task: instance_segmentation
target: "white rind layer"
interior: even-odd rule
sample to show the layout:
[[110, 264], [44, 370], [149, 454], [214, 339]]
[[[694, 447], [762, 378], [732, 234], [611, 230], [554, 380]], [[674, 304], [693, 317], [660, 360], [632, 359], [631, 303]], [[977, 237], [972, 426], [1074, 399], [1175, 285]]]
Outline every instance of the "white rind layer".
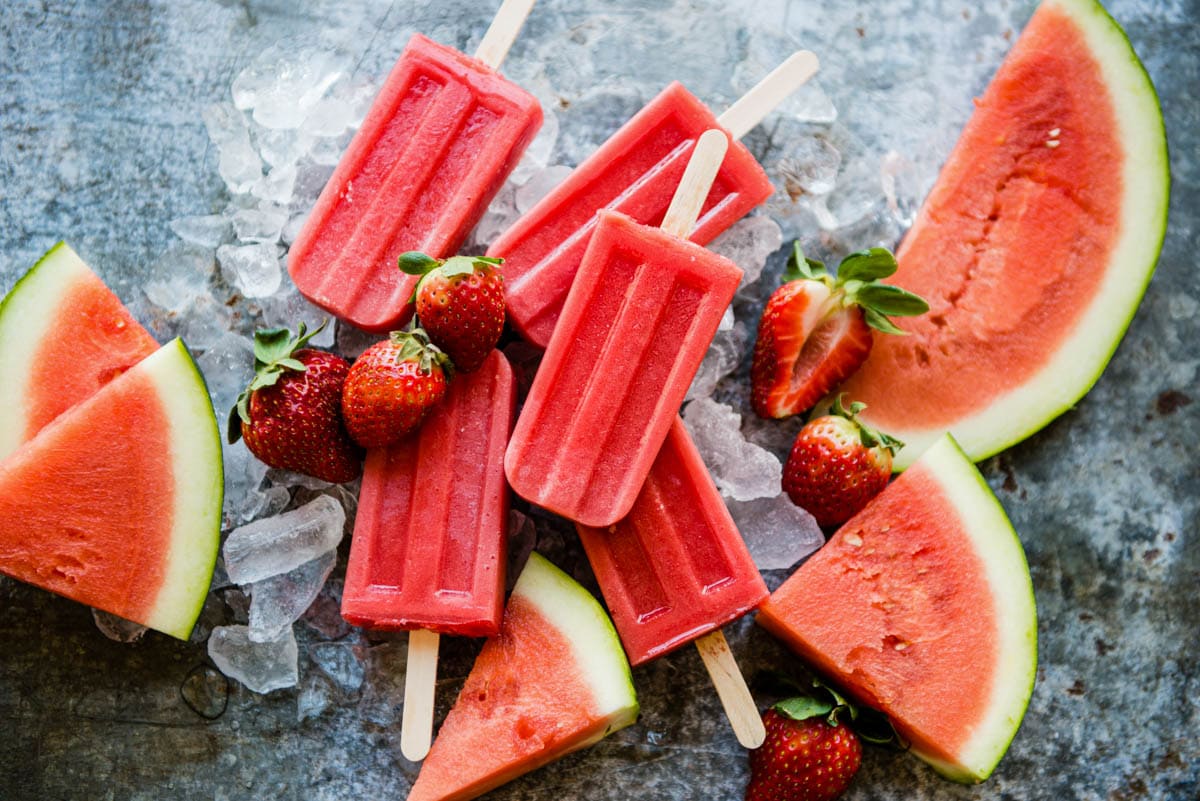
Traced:
[[577, 744], [576, 749], [589, 746], [606, 735], [631, 724], [636, 720], [639, 708], [632, 681], [630, 665], [611, 621], [596, 599], [576, 582], [535, 551], [530, 557], [513, 590], [513, 595], [522, 597], [536, 608], [570, 643], [581, 678], [592, 691], [598, 715], [612, 718], [607, 730], [587, 741]]
[[[1095, 0], [1044, 0], [1047, 7], [1070, 17], [1084, 36], [1110, 92], [1119, 137], [1123, 147], [1121, 227], [1104, 282], [1071, 334], [1058, 347], [1052, 359], [1034, 376], [1014, 391], [992, 400], [985, 410], [956, 422], [951, 429], [962, 449], [977, 462], [1021, 441], [1075, 405], [1098, 380], [1129, 325], [1153, 273], [1165, 234], [1170, 181], [1165, 129], [1155, 89], [1121, 28]], [[895, 459], [895, 470], [905, 469], [944, 433], [944, 428], [904, 430], [885, 426], [889, 433], [907, 443]], [[869, 409], [861, 416], [870, 421]]]
[[1023, 548], [1006, 514], [993, 492], [952, 436], [944, 435], [921, 456], [918, 467], [928, 472], [958, 515], [963, 533], [983, 565], [996, 613], [997, 660], [992, 677], [992, 696], [973, 733], [960, 752], [957, 763], [949, 763], [914, 749], [914, 753], [948, 778], [964, 782], [980, 782], [989, 776], [1007, 749], [1019, 727], [1032, 694], [1037, 668], [1037, 616], [1032, 583]]
[[60, 242], [48, 251], [5, 297], [0, 305], [0, 377], [0, 411], [0, 460], [6, 458], [25, 441], [28, 424], [28, 411], [25, 403], [36, 349], [48, 334], [51, 323], [58, 318], [56, 311], [62, 300], [80, 280], [86, 280], [93, 272], [67, 244]]
[[170, 429], [170, 457], [175, 483], [174, 523], [160, 592], [148, 616], [146, 625], [180, 639], [187, 639], [201, 610], [210, 584], [218, 550], [223, 493], [223, 472], [219, 429], [204, 380], [181, 340], [175, 339], [144, 361], [141, 367], [157, 388]]

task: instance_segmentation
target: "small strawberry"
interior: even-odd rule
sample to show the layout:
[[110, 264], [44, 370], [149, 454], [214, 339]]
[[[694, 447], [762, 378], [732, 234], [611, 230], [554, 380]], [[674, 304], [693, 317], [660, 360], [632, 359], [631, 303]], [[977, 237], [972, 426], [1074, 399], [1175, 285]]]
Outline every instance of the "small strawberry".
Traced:
[[830, 690], [834, 702], [807, 696], [793, 698], [776, 704], [763, 715], [766, 737], [764, 744], [750, 753], [751, 778], [746, 791], [746, 801], [833, 801], [845, 792], [861, 765], [862, 745], [858, 736], [840, 717], [854, 717], [857, 712], [838, 695]]
[[782, 485], [791, 500], [814, 516], [819, 525], [826, 527], [840, 525], [864, 507], [868, 501], [885, 488], [891, 476], [893, 455], [904, 445], [899, 440], [868, 427], [855, 417], [866, 405], [857, 401], [844, 409], [840, 395], [834, 400], [829, 414], [811, 420], [798, 433], [783, 471]]
[[480, 257], [456, 256], [446, 260], [437, 260], [417, 251], [400, 255], [399, 264], [403, 272], [422, 276], [414, 292], [417, 315], [430, 340], [449, 356], [457, 371], [468, 372], [477, 369], [495, 346], [502, 333], [505, 316], [505, 299], [502, 273], [497, 269], [503, 259]]
[[362, 453], [347, 434], [342, 422], [341, 405], [342, 387], [350, 368], [346, 361], [328, 352], [302, 347], [324, 328], [324, 324], [309, 333], [302, 322], [295, 337], [285, 328], [256, 331], [254, 346], [256, 375], [247, 388], [242, 392], [230, 413], [227, 439], [231, 444], [243, 437], [250, 452], [269, 466], [300, 472], [333, 483], [352, 481], [361, 471]]
[[822, 262], [806, 259], [797, 241], [784, 276], [785, 283], [768, 300], [761, 319], [752, 359], [752, 400], [755, 411], [764, 418], [781, 418], [805, 411], [857, 370], [866, 359], [873, 342], [872, 329], [894, 334], [905, 334], [887, 316], [919, 316], [929, 308], [919, 296], [877, 280], [894, 274], [898, 264], [887, 249], [875, 248], [850, 254], [839, 265], [836, 279], [828, 274]]
[[346, 427], [355, 441], [366, 448], [382, 447], [394, 443], [418, 427], [430, 409], [440, 402], [446, 391], [449, 363], [445, 354], [432, 344], [423, 330], [417, 328], [411, 331], [393, 332], [388, 338], [369, 347], [351, 367], [342, 392], [342, 406]]

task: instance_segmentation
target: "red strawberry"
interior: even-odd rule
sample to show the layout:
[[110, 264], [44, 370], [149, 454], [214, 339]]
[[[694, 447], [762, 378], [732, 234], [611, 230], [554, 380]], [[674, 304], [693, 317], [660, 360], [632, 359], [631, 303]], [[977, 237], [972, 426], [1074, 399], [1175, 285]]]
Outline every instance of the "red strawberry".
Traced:
[[342, 387], [350, 368], [346, 361], [330, 353], [301, 347], [324, 328], [324, 324], [310, 333], [302, 323], [296, 337], [283, 328], [256, 331], [254, 344], [256, 375], [230, 412], [228, 438], [231, 444], [241, 437], [255, 457], [273, 467], [297, 471], [333, 483], [352, 481], [361, 471], [362, 452], [347, 434], [342, 421], [341, 405]]
[[835, 693], [838, 703], [834, 704], [809, 697], [794, 698], [777, 704], [763, 715], [766, 732], [765, 743], [750, 754], [751, 777], [746, 793], [746, 801], [832, 801], [844, 793], [861, 765], [862, 745], [858, 735], [837, 717], [844, 712], [853, 716], [853, 711]]
[[861, 403], [852, 403], [848, 411], [844, 408], [839, 395], [833, 402], [830, 414], [810, 420], [798, 433], [783, 471], [782, 487], [792, 501], [812, 514], [820, 526], [827, 527], [840, 525], [864, 507], [867, 502], [886, 487], [892, 471], [892, 457], [904, 443], [859, 422], [855, 415], [866, 407]]
[[400, 256], [400, 266], [405, 272], [423, 276], [415, 290], [416, 313], [430, 340], [449, 356], [457, 371], [471, 372], [481, 365], [500, 338], [505, 320], [505, 301], [503, 279], [498, 267], [503, 260], [494, 258], [457, 256], [444, 260], [437, 260], [418, 252], [409, 252]]
[[446, 391], [448, 361], [445, 354], [430, 342], [424, 331], [418, 328], [411, 331], [392, 333], [388, 339], [374, 344], [359, 357], [351, 368], [342, 392], [342, 407], [347, 429], [355, 441], [367, 448], [381, 447], [394, 443], [418, 427], [430, 409], [440, 402]]
[[786, 282], [768, 300], [761, 319], [752, 362], [752, 401], [756, 412], [764, 418], [781, 418], [807, 410], [853, 373], [865, 362], [872, 345], [872, 328], [888, 333], [903, 334], [887, 317], [919, 315], [929, 309], [919, 296], [877, 281], [894, 273], [897, 267], [893, 254], [881, 247], [851, 254], [840, 263], [836, 279], [829, 275], [821, 262], [806, 259], [797, 242], [784, 277]]

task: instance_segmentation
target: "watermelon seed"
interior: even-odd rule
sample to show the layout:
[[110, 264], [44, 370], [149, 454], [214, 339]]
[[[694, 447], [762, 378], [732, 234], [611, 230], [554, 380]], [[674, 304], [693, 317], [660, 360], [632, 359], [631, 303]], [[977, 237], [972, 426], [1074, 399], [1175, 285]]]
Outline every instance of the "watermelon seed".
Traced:
[[846, 543], [854, 547], [861, 547], [863, 543], [862, 539], [859, 535], [851, 533], [846, 535], [844, 538]]

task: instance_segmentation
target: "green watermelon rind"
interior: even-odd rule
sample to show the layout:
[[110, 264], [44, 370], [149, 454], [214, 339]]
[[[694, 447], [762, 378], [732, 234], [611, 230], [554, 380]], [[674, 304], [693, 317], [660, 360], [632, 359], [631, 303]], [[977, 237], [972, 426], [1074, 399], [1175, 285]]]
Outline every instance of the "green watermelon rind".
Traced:
[[182, 640], [188, 639], [202, 608], [210, 586], [219, 546], [224, 487], [222, 450], [220, 431], [205, 380], [182, 340], [176, 339], [163, 346], [165, 354], [149, 366], [170, 424], [173, 470], [176, 484], [175, 521], [161, 589], [145, 623], [152, 628]]
[[46, 252], [0, 301], [0, 374], [6, 378], [0, 382], [0, 408], [5, 412], [0, 418], [0, 459], [10, 454], [24, 441], [29, 418], [25, 401], [34, 352], [55, 319], [54, 310], [74, 285], [74, 280], [90, 275], [90, 269], [69, 245], [60, 241]]
[[608, 735], [634, 723], [639, 713], [639, 706], [633, 683], [631, 668], [611, 619], [591, 594], [561, 570], [536, 552], [532, 552], [513, 590], [513, 595], [522, 597], [535, 607], [546, 620], [569, 640], [581, 680], [589, 687], [595, 700], [597, 713], [609, 719], [607, 727], [592, 737], [573, 745], [571, 751], [588, 747]]
[[[1076, 22], [1085, 36], [1110, 89], [1125, 155], [1122, 234], [1112, 252], [1106, 277], [1099, 292], [1069, 337], [1057, 347], [1055, 355], [1035, 376], [1020, 387], [992, 402], [985, 410], [954, 423], [950, 429], [972, 461], [981, 461], [1027, 438], [1070, 409], [1097, 383], [1129, 326], [1152, 277], [1165, 238], [1170, 186], [1168, 151], [1161, 106], [1151, 80], [1121, 27], [1096, 0], [1045, 0]], [[903, 470], [942, 434], [945, 429], [905, 430], [892, 426], [884, 428], [907, 444], [897, 455], [893, 469]], [[861, 416], [873, 423], [869, 409]]]
[[961, 520], [963, 532], [984, 567], [996, 611], [999, 662], [992, 678], [993, 700], [975, 727], [975, 735], [961, 748], [956, 762], [949, 762], [913, 748], [913, 753], [947, 778], [964, 783], [980, 783], [991, 774], [1016, 735], [1031, 698], [1037, 673], [1037, 613], [1031, 577], [1022, 544], [1001, 504], [976, 467], [951, 435], [946, 434], [920, 456], [920, 464], [935, 480]]

